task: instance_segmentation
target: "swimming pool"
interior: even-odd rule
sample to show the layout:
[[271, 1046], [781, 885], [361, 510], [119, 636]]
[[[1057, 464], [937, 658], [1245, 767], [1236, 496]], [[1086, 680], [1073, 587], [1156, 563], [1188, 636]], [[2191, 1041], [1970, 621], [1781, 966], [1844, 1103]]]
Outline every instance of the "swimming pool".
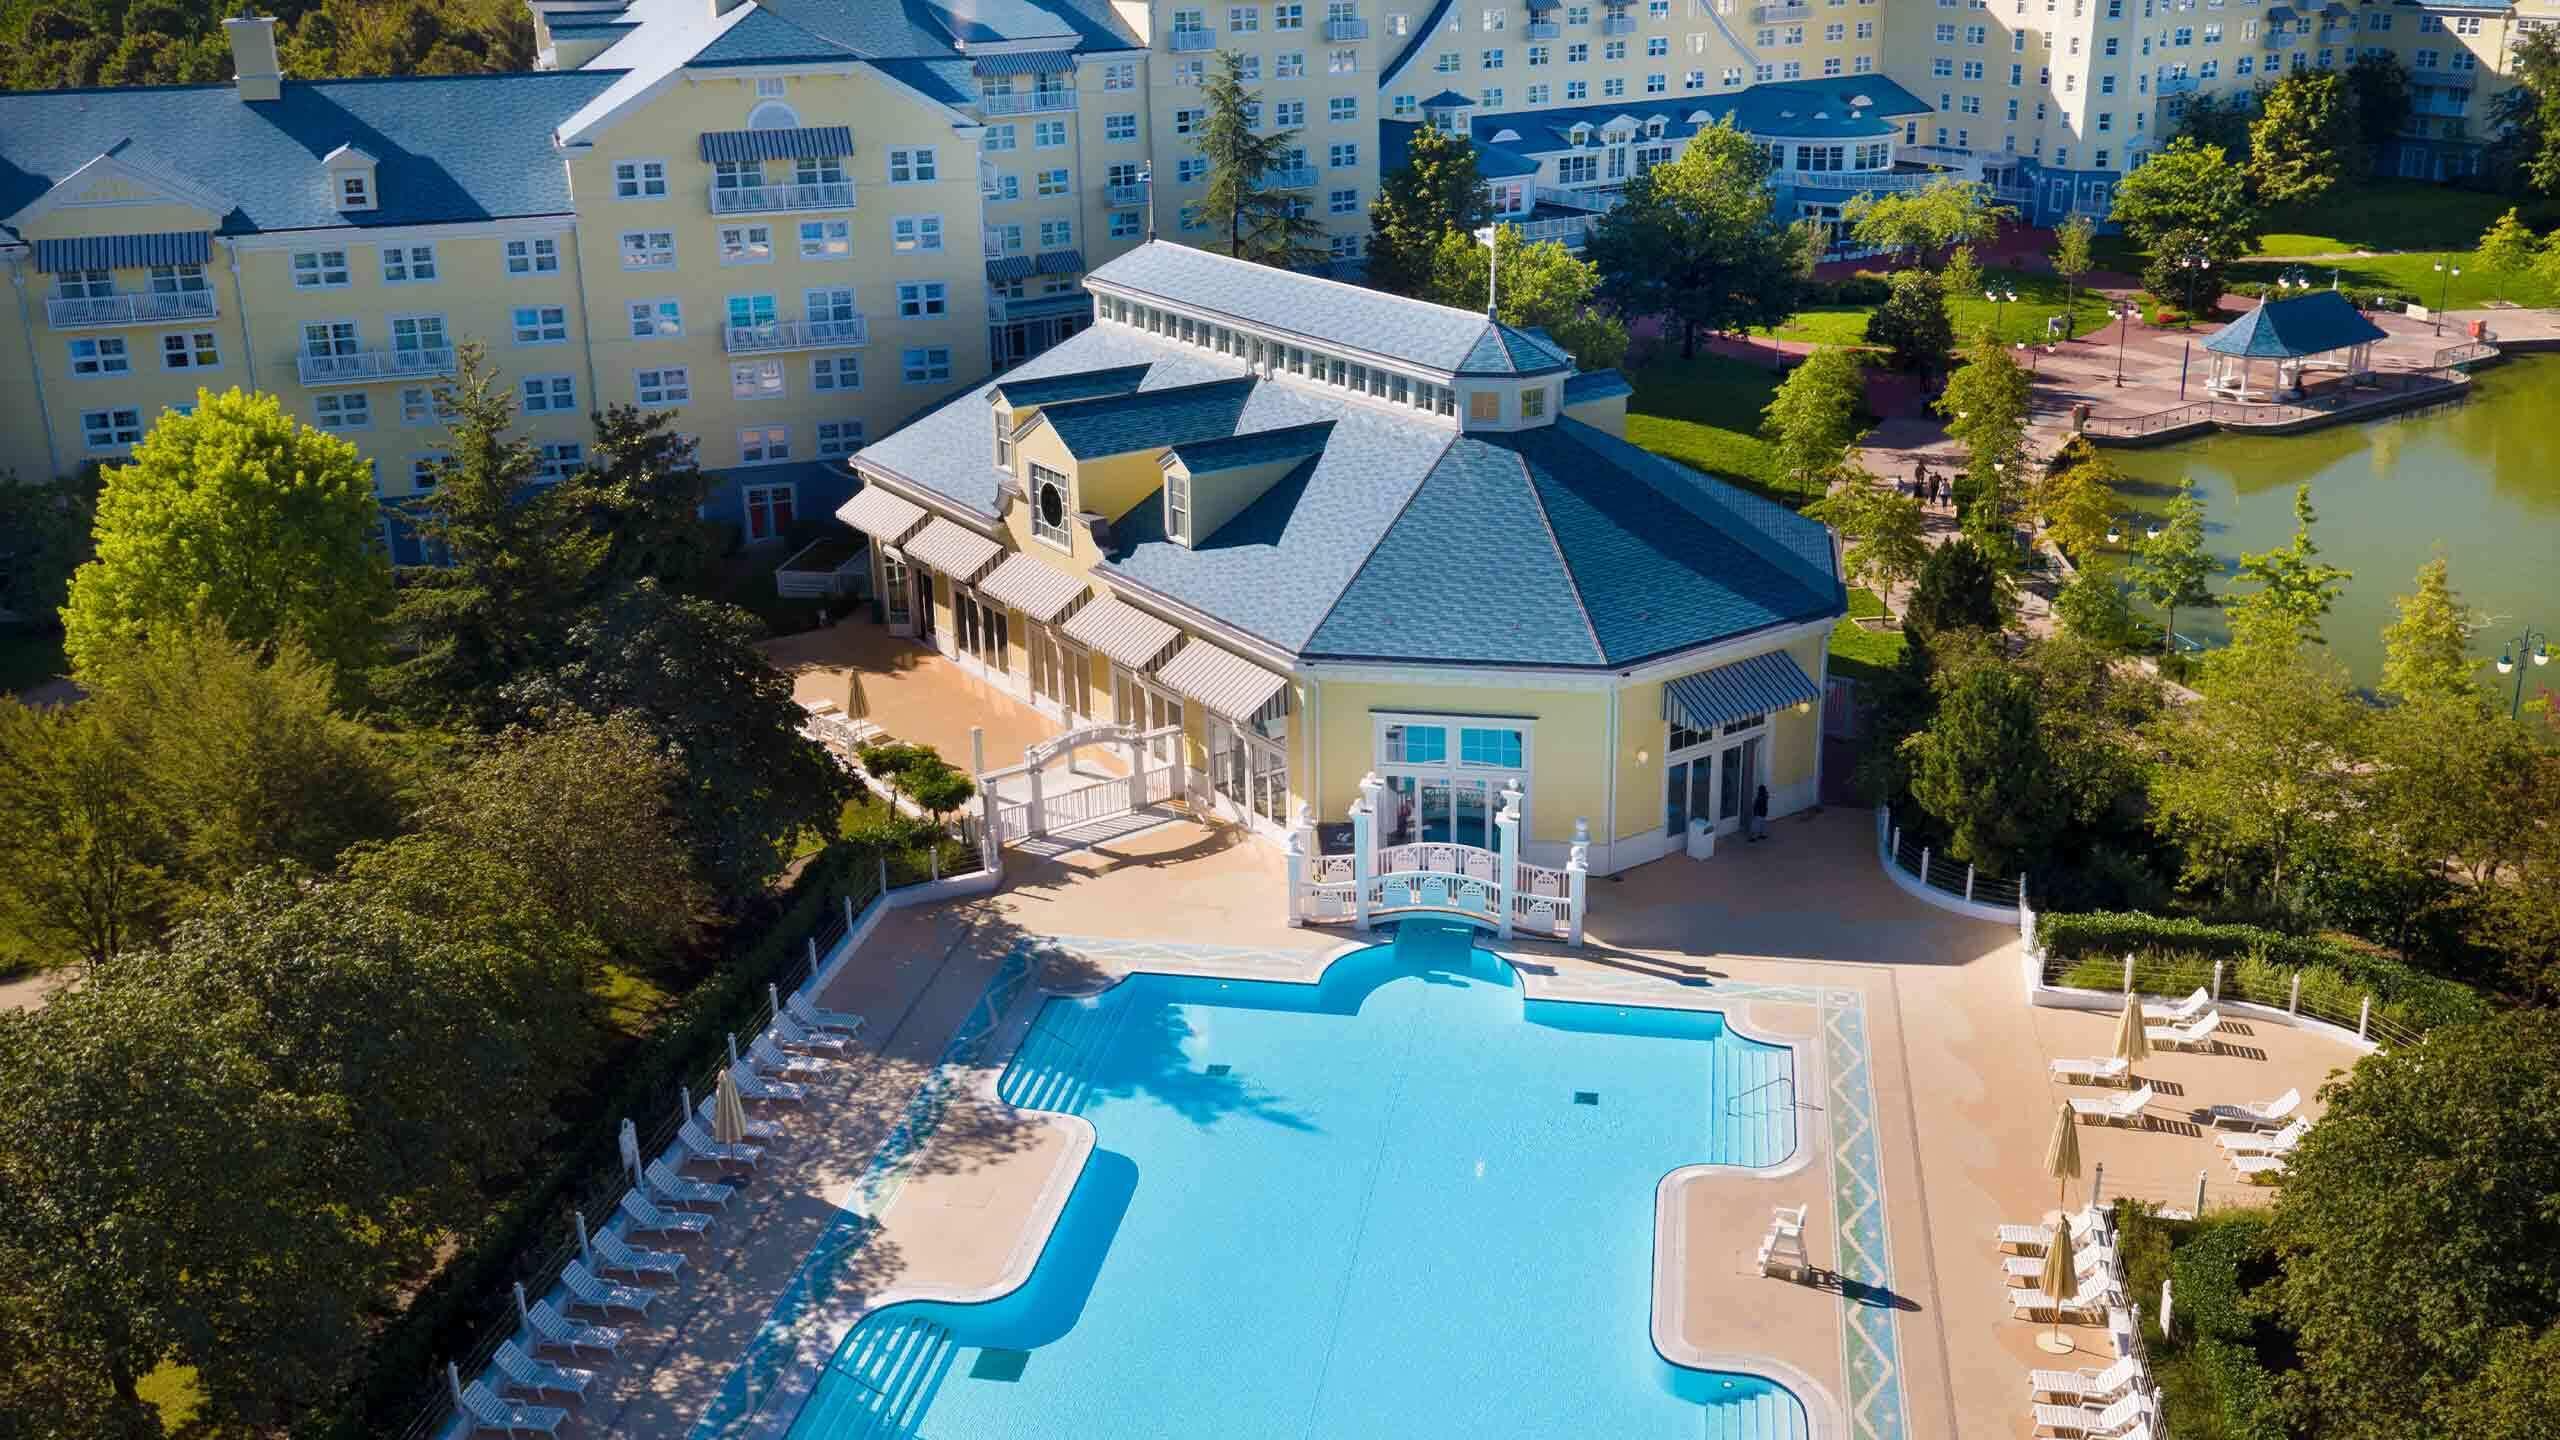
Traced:
[[1719, 1014], [1525, 1000], [1512, 970], [1454, 929], [1408, 924], [1396, 943], [1344, 956], [1313, 986], [1138, 974], [1096, 998], [1047, 1001], [999, 1086], [1012, 1104], [1084, 1115], [1099, 1141], [1026, 1285], [984, 1305], [905, 1303], [869, 1316], [848, 1336], [793, 1425], [794, 1440], [1206, 1437], [1240, 1440], [1551, 1436], [1804, 1440], [1808, 1422], [1791, 1392], [1763, 1378], [1682, 1370], [1660, 1359], [1649, 1340], [1656, 1185], [1667, 1171], [1703, 1161], [1765, 1167], [1789, 1158], [1796, 1140], [1788, 1050], [1731, 1034]]

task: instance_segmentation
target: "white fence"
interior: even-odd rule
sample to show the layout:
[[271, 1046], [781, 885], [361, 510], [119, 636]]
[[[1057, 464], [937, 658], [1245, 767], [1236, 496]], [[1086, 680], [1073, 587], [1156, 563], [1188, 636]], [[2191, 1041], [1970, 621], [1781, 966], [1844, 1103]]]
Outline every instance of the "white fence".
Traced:
[[[1073, 730], [1025, 749], [1022, 763], [982, 773], [977, 777], [997, 846], [1016, 845], [1081, 825], [1125, 815], [1180, 798], [1186, 789], [1182, 730], [1176, 725], [1147, 731], [1121, 725], [1095, 725]], [[1049, 767], [1056, 758], [1094, 745], [1125, 748], [1129, 773], [1058, 791]]]
[[1547, 868], [1518, 859], [1521, 792], [1515, 785], [1504, 792], [1502, 810], [1494, 819], [1498, 849], [1437, 841], [1377, 846], [1373, 823], [1386, 785], [1374, 772], [1364, 777], [1353, 813], [1353, 846], [1351, 854], [1313, 854], [1315, 828], [1312, 814], [1303, 807], [1288, 836], [1288, 924], [1347, 923], [1366, 930], [1378, 919], [1413, 914], [1449, 916], [1489, 926], [1505, 939], [1522, 932], [1581, 944], [1587, 888], [1589, 838], [1587, 824], [1578, 821], [1566, 866]]
[[1907, 837], [1893, 821], [1889, 807], [1877, 806], [1878, 859], [1900, 888], [1939, 908], [1996, 923], [2017, 923], [2024, 906], [2023, 884], [2018, 878], [1991, 876], [1971, 865], [1937, 853], [1915, 837]]

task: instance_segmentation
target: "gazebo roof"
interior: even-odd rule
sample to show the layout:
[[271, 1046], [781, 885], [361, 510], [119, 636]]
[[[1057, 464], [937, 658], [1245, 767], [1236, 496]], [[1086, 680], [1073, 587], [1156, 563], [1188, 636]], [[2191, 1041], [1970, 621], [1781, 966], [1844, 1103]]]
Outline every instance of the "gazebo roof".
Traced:
[[2367, 319], [2341, 294], [2334, 291], [2315, 291], [2303, 296], [2262, 303], [2206, 339], [2204, 348], [2213, 353], [2244, 358], [2302, 358], [2384, 339], [2387, 333]]

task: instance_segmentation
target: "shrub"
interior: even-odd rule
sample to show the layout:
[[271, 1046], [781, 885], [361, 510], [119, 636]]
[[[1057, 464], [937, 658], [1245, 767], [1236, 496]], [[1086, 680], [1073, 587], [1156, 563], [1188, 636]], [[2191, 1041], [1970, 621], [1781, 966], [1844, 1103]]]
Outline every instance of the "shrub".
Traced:
[[2213, 923], [2186, 917], [2163, 917], [2131, 912], [2042, 915], [2037, 939], [2048, 958], [2066, 963], [2065, 984], [2080, 984], [2070, 976], [2106, 970], [2108, 977], [2097, 989], [2121, 985], [2121, 955], [2136, 953], [2138, 976], [2159, 973], [2180, 977], [2201, 973], [2203, 979], [2180, 982], [2165, 993], [2181, 993], [2209, 980], [2212, 960], [2257, 961], [2262, 968], [2242, 973], [2285, 978], [2261, 993], [2282, 993], [2294, 971], [2303, 971], [2303, 1002], [2337, 1013], [2353, 1013], [2365, 993], [2372, 992], [2386, 1018], [2420, 1029], [2484, 1016], [2489, 1008], [2478, 995], [2460, 983], [2423, 973], [2393, 958], [2317, 938], [2290, 935], [2249, 925]]
[[2229, 1211], [2198, 1222], [2177, 1238], [2169, 1262], [2177, 1330], [2170, 1343], [2189, 1352], [2213, 1397], [2225, 1435], [2246, 1440], [2283, 1440], [2286, 1432], [2274, 1414], [2275, 1378], [2261, 1358], [2259, 1347], [2267, 1339], [2249, 1292], [2273, 1276], [2276, 1266], [2267, 1216], [2255, 1210]]

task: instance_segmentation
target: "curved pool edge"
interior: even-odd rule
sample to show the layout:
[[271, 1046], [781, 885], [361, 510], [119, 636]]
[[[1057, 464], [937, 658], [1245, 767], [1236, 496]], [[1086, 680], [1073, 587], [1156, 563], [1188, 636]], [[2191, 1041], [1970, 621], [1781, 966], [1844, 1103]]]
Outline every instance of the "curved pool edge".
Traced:
[[1828, 1386], [1796, 1363], [1760, 1350], [1714, 1348], [1686, 1334], [1683, 1319], [1694, 1258], [1682, 1202], [1685, 1190], [1701, 1182], [1765, 1178], [1752, 1167], [1708, 1163], [1681, 1167], [1666, 1174], [1656, 1185], [1655, 1259], [1649, 1332], [1656, 1355], [1669, 1364], [1699, 1372], [1741, 1374], [1770, 1381], [1791, 1392], [1805, 1411], [1810, 1440], [1844, 1440], [1849, 1434], [1846, 1412]]

